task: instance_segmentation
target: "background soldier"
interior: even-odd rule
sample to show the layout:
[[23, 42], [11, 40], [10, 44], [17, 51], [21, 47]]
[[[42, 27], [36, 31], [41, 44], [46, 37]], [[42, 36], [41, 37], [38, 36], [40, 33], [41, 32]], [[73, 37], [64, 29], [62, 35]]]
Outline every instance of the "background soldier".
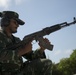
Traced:
[[[24, 25], [24, 20], [23, 22], [20, 18], [19, 20], [19, 16], [18, 13], [11, 11], [2, 11], [4, 12], [0, 13], [1, 21], [1, 26], [2, 30], [0, 32], [0, 74], [5, 75], [12, 75], [10, 74], [16, 75], [14, 74], [19, 75], [51, 75], [51, 67], [52, 63], [51, 60], [47, 59], [46, 58], [45, 51], [44, 53], [45, 48], [41, 46], [41, 45], [39, 42], [40, 49], [38, 49], [34, 51], [32, 51], [32, 43], [31, 45], [32, 40], [28, 43], [22, 47], [20, 48], [16, 48], [15, 50], [9, 49], [11, 50], [2, 50], [8, 46], [13, 45], [20, 42], [21, 41], [17, 36], [16, 38], [13, 34], [17, 32], [17, 27], [18, 29], [19, 25]], [[27, 59], [27, 60], [28, 61], [23, 63], [22, 58], [22, 56]], [[50, 43], [48, 39], [45, 38], [44, 41], [47, 41], [45, 42]]]

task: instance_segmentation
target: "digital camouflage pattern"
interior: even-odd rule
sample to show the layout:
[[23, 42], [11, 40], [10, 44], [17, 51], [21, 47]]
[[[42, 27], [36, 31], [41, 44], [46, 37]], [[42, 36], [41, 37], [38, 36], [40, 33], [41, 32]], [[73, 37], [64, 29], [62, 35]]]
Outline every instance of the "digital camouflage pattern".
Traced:
[[22, 57], [19, 57], [17, 54], [17, 50], [19, 49], [15, 50], [3, 50], [3, 48], [5, 48], [7, 46], [12, 45], [16, 43], [20, 42], [20, 39], [14, 36], [11, 36], [14, 38], [12, 39], [6, 36], [6, 34], [2, 32], [0, 32], [0, 69], [4, 74], [5, 71], [9, 73], [9, 72], [14, 73], [16, 73], [13, 75], [17, 74], [15, 75], [51, 75], [51, 67], [52, 63], [51, 60], [48, 59], [47, 60], [44, 52], [42, 55], [38, 49], [29, 53], [28, 53], [22, 56], [27, 59], [27, 62], [24, 62], [23, 64]]
[[48, 59], [37, 59], [35, 60], [34, 60], [30, 62], [25, 63], [23, 67], [22, 71], [24, 75], [51, 75], [51, 70], [52, 62]]
[[[22, 58], [17, 55], [17, 50], [2, 50], [7, 47], [6, 46], [10, 45], [14, 45], [13, 44], [12, 40], [5, 35], [5, 34], [1, 32], [0, 35], [0, 63], [2, 64], [2, 68], [3, 72], [5, 70], [9, 71], [12, 70], [18, 70], [21, 65], [22, 61]], [[16, 43], [20, 41], [18, 38], [15, 38], [16, 41], [14, 43]], [[10, 65], [11, 65], [11, 66], [10, 67]]]

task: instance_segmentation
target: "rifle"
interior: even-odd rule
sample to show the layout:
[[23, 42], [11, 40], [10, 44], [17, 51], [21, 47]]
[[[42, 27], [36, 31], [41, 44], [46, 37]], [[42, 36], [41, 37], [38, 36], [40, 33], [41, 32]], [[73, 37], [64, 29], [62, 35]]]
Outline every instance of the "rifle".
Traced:
[[53, 32], [54, 32], [63, 28], [71, 25], [76, 23], [76, 18], [74, 16], [74, 21], [69, 23], [65, 22], [51, 26], [52, 27], [47, 27], [39, 31], [25, 36], [22, 41], [11, 46], [9, 46], [6, 48], [4, 49], [10, 50], [8, 49], [14, 50], [24, 45], [25, 45], [31, 41], [32, 39], [37, 41], [41, 42], [42, 46], [47, 49], [50, 50], [54, 49], [53, 48], [53, 45], [47, 44], [45, 41], [44, 43], [43, 36], [48, 35]]

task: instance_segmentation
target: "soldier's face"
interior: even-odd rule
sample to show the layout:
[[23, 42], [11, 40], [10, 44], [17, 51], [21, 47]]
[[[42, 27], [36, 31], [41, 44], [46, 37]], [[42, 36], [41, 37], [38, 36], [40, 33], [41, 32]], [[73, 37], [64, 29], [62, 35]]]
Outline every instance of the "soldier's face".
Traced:
[[8, 26], [11, 33], [16, 33], [17, 31], [17, 27], [18, 29], [19, 25], [16, 20], [12, 19], [11, 18], [10, 22], [9, 26]]

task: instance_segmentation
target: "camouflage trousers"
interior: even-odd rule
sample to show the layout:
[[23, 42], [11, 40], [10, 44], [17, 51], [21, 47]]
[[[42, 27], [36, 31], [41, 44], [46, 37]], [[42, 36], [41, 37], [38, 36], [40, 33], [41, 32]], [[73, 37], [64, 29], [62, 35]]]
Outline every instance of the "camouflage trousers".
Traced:
[[22, 70], [21, 68], [21, 72], [24, 74], [22, 75], [51, 75], [51, 68], [52, 64], [51, 60], [47, 59], [37, 59], [30, 62], [26, 63], [24, 63]]
[[14, 73], [3, 72], [3, 74], [1, 75], [52, 75], [51, 72], [51, 68], [52, 64], [51, 60], [47, 59], [38, 59], [28, 62], [23, 63], [23, 65], [19, 71]]

